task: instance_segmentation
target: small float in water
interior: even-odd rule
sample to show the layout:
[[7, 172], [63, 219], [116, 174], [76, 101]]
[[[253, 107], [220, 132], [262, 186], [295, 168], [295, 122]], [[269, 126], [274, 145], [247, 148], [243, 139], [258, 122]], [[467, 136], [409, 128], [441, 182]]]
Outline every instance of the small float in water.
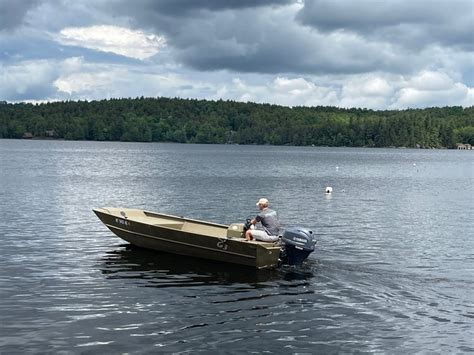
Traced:
[[296, 227], [286, 229], [278, 242], [246, 241], [244, 236], [245, 228], [245, 223], [234, 223], [230, 225], [225, 225], [136, 209], [106, 207], [93, 210], [102, 222], [115, 234], [122, 239], [136, 246], [151, 249], [182, 255], [254, 267], [259, 269], [274, 268], [283, 265], [299, 265], [315, 250], [316, 240], [312, 232], [306, 228]]

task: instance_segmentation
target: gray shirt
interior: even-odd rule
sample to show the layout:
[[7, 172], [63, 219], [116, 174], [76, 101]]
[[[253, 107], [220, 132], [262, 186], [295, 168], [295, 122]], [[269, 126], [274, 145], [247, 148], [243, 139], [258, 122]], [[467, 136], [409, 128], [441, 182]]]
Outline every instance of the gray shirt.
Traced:
[[277, 212], [269, 208], [267, 208], [263, 210], [256, 216], [255, 220], [258, 222], [262, 222], [261, 223], [265, 231], [268, 235], [274, 236], [278, 236], [279, 232], [280, 224], [278, 219]]

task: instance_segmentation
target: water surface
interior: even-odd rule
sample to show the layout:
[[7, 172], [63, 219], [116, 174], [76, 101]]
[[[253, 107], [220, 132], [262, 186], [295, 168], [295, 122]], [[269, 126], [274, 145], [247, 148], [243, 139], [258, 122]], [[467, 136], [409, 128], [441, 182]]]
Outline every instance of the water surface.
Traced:
[[[0, 320], [0, 353], [23, 352], [89, 352], [93, 353], [210, 352], [264, 351], [293, 353], [326, 352], [473, 352], [474, 282], [474, 153], [467, 151], [200, 145], [0, 140]], [[240, 222], [255, 211], [255, 201], [267, 196], [286, 227], [298, 225], [312, 229], [318, 235], [318, 248], [303, 267], [264, 271], [181, 257], [130, 247], [107, 230], [90, 210], [95, 207], [108, 206], [134, 207], [223, 223]], [[334, 187], [331, 196], [323, 193], [326, 186]]]

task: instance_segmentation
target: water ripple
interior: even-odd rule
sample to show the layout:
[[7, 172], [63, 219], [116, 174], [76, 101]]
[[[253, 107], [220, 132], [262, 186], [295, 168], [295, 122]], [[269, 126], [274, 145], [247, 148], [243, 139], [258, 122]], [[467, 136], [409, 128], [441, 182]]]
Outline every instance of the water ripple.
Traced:
[[[472, 156], [450, 151], [381, 150], [278, 147], [201, 146], [75, 142], [0, 141], [1, 174], [0, 195], [0, 236], [2, 243], [0, 258], [0, 353], [122, 353], [185, 352], [364, 353], [406, 352], [461, 353], [474, 351], [472, 339], [474, 247], [472, 238], [474, 225], [473, 214], [454, 212], [449, 205], [466, 212], [472, 208], [473, 175], [466, 175], [473, 163]], [[257, 271], [249, 268], [180, 257], [131, 247], [112, 235], [91, 212], [91, 208], [106, 205], [139, 207], [223, 223], [240, 221], [253, 211], [253, 201], [266, 195], [277, 207], [285, 225], [303, 225], [313, 230], [318, 238], [318, 249], [302, 267]], [[331, 197], [320, 193], [329, 184], [335, 188]], [[229, 169], [233, 166], [246, 166], [252, 161], [250, 169]], [[412, 162], [416, 161], [420, 171], [414, 172]], [[263, 171], [262, 176], [255, 176], [256, 169]], [[308, 201], [303, 208], [297, 201]]]

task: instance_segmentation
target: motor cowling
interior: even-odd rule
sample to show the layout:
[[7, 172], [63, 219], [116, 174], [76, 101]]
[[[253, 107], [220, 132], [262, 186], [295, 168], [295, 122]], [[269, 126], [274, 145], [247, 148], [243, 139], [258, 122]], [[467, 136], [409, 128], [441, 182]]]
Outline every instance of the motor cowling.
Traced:
[[316, 240], [311, 230], [300, 227], [293, 227], [285, 230], [281, 239], [282, 245], [282, 250], [280, 259], [282, 264], [295, 265], [299, 265], [315, 250]]
[[252, 222], [252, 217], [250, 216], [248, 217], [247, 217], [244, 223], [243, 227], [243, 231], [245, 232], [250, 229], [251, 229], [252, 225], [251, 220]]

